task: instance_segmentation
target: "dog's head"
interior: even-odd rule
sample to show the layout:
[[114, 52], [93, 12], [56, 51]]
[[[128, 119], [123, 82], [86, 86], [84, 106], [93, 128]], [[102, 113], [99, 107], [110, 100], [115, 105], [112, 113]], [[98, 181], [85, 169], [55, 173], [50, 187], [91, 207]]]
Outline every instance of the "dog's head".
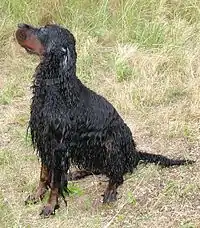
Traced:
[[40, 56], [47, 54], [47, 55], [51, 53], [60, 53], [64, 52], [65, 53], [69, 52], [69, 49], [74, 49], [75, 47], [75, 39], [73, 35], [66, 29], [60, 26], [52, 24], [37, 28], [27, 24], [19, 24], [16, 33], [16, 38], [18, 42], [28, 53], [32, 54], [36, 54]]

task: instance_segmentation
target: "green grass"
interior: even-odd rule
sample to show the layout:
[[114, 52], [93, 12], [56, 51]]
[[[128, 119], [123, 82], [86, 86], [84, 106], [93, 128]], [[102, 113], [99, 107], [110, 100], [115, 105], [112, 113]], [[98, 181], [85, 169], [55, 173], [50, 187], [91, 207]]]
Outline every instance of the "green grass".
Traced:
[[117, 203], [107, 206], [100, 204], [101, 196], [107, 184], [96, 176], [89, 177], [81, 181], [70, 183], [71, 195], [67, 196], [68, 205], [67, 209], [61, 202], [61, 208], [52, 219], [43, 220], [38, 215], [43, 203], [26, 207], [24, 201], [28, 194], [34, 189], [38, 182], [39, 172], [39, 163], [32, 149], [29, 134], [26, 142], [26, 129], [28, 124], [31, 93], [30, 88], [33, 74], [39, 60], [35, 56], [30, 56], [22, 50], [16, 42], [13, 35], [18, 23], [23, 22], [38, 25], [43, 25], [47, 23], [59, 23], [72, 31], [77, 41], [77, 75], [87, 86], [106, 97], [117, 109], [123, 117], [133, 132], [138, 147], [150, 152], [165, 154], [172, 157], [181, 157], [198, 159], [199, 150], [200, 98], [200, 66], [199, 62], [200, 54], [200, 1], [194, 0], [104, 0], [100, 1], [94, 0], [46, 0], [42, 1], [14, 0], [1, 0], [0, 5], [0, 152], [0, 221], [1, 227], [110, 227], [165, 227], [196, 228], [200, 226], [199, 205], [200, 171], [197, 160], [197, 165], [162, 170], [152, 165], [145, 167], [141, 165], [132, 175], [127, 175], [126, 180], [119, 190], [119, 199]]

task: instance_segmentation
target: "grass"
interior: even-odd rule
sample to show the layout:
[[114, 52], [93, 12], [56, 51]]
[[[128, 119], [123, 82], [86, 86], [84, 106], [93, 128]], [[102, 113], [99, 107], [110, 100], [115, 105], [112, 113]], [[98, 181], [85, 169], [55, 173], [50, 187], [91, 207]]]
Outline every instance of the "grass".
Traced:
[[[34, 1], [21, 0], [1, 0], [0, 5], [0, 142], [0, 227], [109, 227], [163, 227], [198, 228], [200, 224], [199, 208], [200, 204], [200, 182], [198, 161], [200, 133], [200, 66], [199, 62], [200, 52], [200, 2], [195, 0], [104, 0], [100, 1], [92, 0], [74, 1], [54, 0]], [[41, 219], [38, 215], [43, 203], [29, 206], [24, 206], [24, 200], [37, 184], [39, 175], [39, 163], [30, 144], [30, 137], [26, 138], [26, 130], [29, 117], [29, 109], [31, 94], [30, 88], [33, 73], [38, 61], [37, 57], [27, 55], [15, 42], [13, 34], [16, 29], [16, 23], [24, 22], [39, 25], [54, 22], [59, 23], [68, 28], [73, 32], [77, 40], [78, 61], [77, 65], [79, 78], [87, 85], [111, 101], [126, 121], [132, 131], [139, 148], [151, 152], [164, 154], [173, 157], [185, 157], [197, 160], [195, 165], [175, 168], [163, 169], [153, 165], [145, 166], [140, 165], [132, 175], [127, 175], [123, 186], [119, 188], [118, 200], [115, 204], [108, 206], [100, 204], [101, 197], [106, 185], [103, 177], [89, 177], [81, 181], [70, 183], [71, 194], [67, 197], [68, 207], [61, 203], [61, 209], [50, 219]]]

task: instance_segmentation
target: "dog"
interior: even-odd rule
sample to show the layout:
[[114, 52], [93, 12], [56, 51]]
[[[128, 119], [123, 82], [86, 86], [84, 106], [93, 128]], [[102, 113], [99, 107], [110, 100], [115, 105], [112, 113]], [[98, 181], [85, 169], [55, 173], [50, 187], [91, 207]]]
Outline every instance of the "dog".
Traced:
[[111, 103], [104, 98], [88, 88], [80, 81], [76, 75], [76, 63], [77, 55], [75, 46], [76, 42], [74, 37], [70, 31], [58, 25], [52, 24], [37, 28], [27, 24], [19, 24], [16, 33], [16, 37], [17, 41], [28, 53], [40, 56], [40, 62], [35, 71], [32, 88], [33, 92], [29, 125], [33, 145], [37, 152], [41, 160], [41, 166], [40, 181], [35, 193], [29, 196], [25, 203], [36, 202], [42, 199], [49, 187], [50, 189], [50, 195], [47, 203], [43, 208], [41, 214], [47, 217], [54, 213], [59, 206], [58, 201], [59, 196], [63, 196], [63, 192], [67, 185], [67, 174], [71, 164], [76, 166], [81, 170], [73, 176], [81, 178], [92, 173], [105, 175], [109, 178], [109, 182], [103, 197], [103, 203], [109, 203], [116, 200], [117, 190], [118, 186], [122, 184], [124, 174], [128, 173], [132, 173], [140, 161], [158, 164], [163, 167], [178, 165], [190, 164], [194, 162], [190, 160], [173, 160], [161, 155], [151, 154], [137, 150], [131, 131]]

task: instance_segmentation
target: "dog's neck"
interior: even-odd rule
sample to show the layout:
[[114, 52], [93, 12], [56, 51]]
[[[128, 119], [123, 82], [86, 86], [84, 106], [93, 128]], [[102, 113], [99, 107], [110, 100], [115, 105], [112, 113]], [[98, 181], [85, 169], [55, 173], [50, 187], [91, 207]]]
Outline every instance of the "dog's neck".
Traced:
[[79, 99], [80, 88], [82, 84], [76, 76], [76, 58], [70, 59], [68, 58], [70, 57], [61, 53], [57, 53], [56, 55], [52, 54], [53, 55], [44, 56], [41, 60], [40, 64], [37, 66], [36, 71], [34, 77], [33, 88], [39, 88], [39, 90], [43, 90], [43, 88], [47, 89], [51, 89], [52, 86], [57, 87], [60, 91], [65, 97], [67, 100], [68, 96], [71, 100], [75, 99], [75, 100]]
[[43, 81], [53, 79], [58, 79], [65, 80], [63, 79], [70, 80], [71, 77], [72, 79], [77, 76], [76, 75], [76, 56], [73, 56], [73, 59], [70, 53], [69, 55], [69, 49], [63, 49], [67, 51], [65, 52], [61, 51], [57, 51], [57, 53], [53, 52], [54, 53], [49, 53], [45, 55], [41, 58], [41, 61], [37, 68], [36, 73], [36, 80], [41, 81]]

